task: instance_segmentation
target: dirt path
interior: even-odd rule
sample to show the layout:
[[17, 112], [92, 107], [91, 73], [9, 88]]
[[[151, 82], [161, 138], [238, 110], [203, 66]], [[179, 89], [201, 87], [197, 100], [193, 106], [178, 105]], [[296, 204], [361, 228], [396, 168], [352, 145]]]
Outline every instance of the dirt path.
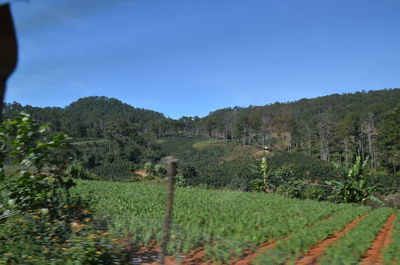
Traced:
[[388, 218], [385, 224], [381, 230], [380, 229], [379, 233], [372, 243], [370, 247], [366, 253], [365, 253], [364, 257], [361, 261], [361, 265], [378, 265], [383, 264], [382, 249], [390, 243], [392, 231], [395, 218], [396, 218], [394, 214], [391, 214]]
[[[239, 265], [251, 265], [254, 260], [261, 254], [273, 249], [278, 244], [275, 242], [271, 243], [265, 243], [259, 246], [259, 248], [253, 253], [249, 253], [251, 254], [244, 253], [245, 255], [241, 260], [232, 264]], [[324, 222], [328, 221], [333, 218], [334, 218], [335, 215], [331, 215], [321, 220], [320, 222]], [[289, 240], [290, 238], [290, 236], [289, 236], [282, 240]], [[310, 228], [317, 223], [312, 223], [314, 224], [309, 225]]]
[[324, 250], [330, 245], [340, 238], [349, 230], [350, 230], [356, 226], [359, 221], [360, 221], [367, 216], [365, 215], [354, 220], [343, 228], [342, 230], [335, 233], [330, 237], [319, 243], [313, 248], [303, 257], [296, 262], [296, 265], [312, 265], [317, 264], [317, 260], [321, 254], [323, 254]]
[[[178, 261], [175, 257], [171, 256], [167, 256], [165, 259], [165, 265], [207, 265], [212, 264], [204, 261], [205, 254], [205, 250], [201, 247], [199, 247], [181, 258], [181, 261]], [[157, 259], [156, 257], [156, 259], [151, 262], [147, 263], [142, 264], [144, 265], [155, 265], [160, 264], [156, 261]], [[158, 251], [157, 253], [157, 257], [158, 257]]]
[[254, 253], [247, 256], [240, 260], [239, 262], [235, 263], [235, 265], [251, 265], [254, 260], [261, 254], [273, 249], [276, 245], [275, 241], [274, 243], [266, 243], [260, 246]]

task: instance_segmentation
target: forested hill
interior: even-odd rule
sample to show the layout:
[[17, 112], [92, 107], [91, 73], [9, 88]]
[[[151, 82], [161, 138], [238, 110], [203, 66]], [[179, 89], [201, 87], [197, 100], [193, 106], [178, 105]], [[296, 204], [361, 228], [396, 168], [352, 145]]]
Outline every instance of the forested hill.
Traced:
[[262, 106], [236, 107], [217, 110], [203, 118], [195, 117], [183, 117], [178, 120], [165, 118], [163, 114], [153, 111], [135, 108], [118, 100], [104, 97], [91, 97], [80, 99], [65, 108], [39, 108], [12, 103], [6, 105], [5, 113], [6, 117], [11, 117], [22, 110], [32, 114], [35, 120], [51, 123], [56, 130], [64, 131], [74, 137], [92, 139], [123, 136], [128, 137], [133, 133], [144, 133], [155, 137], [176, 136], [190, 136], [223, 139], [238, 141], [245, 145], [249, 144], [268, 145], [272, 150], [298, 152], [308, 154], [323, 160], [339, 162], [348, 165], [358, 155], [371, 158], [371, 165], [376, 168], [382, 166], [395, 172], [400, 163], [400, 89], [390, 89], [349, 94], [338, 94], [286, 103], [278, 103]]
[[80, 99], [72, 103], [65, 108], [51, 107], [42, 108], [29, 106], [24, 106], [15, 102], [10, 104], [6, 104], [5, 109], [5, 114], [6, 118], [10, 118], [22, 111], [29, 112], [36, 121], [50, 123], [56, 131], [62, 131], [79, 138], [102, 138], [106, 137], [110, 134], [118, 134], [127, 135], [130, 131], [134, 130], [138, 131], [145, 130], [146, 125], [149, 121], [163, 119], [165, 118], [163, 114], [150, 110], [133, 107], [116, 99], [104, 97], [93, 96]]
[[210, 136], [221, 138], [230, 138], [242, 141], [244, 144], [257, 143], [271, 146], [272, 150], [304, 152], [324, 160], [342, 162], [348, 165], [357, 154], [364, 158], [369, 156], [373, 167], [382, 166], [391, 167], [394, 172], [400, 163], [400, 89], [391, 89], [340, 95], [336, 94], [312, 99], [302, 99], [295, 102], [279, 103], [263, 106], [252, 106], [245, 108], [228, 108], [215, 111], [203, 119], [203, 127]]

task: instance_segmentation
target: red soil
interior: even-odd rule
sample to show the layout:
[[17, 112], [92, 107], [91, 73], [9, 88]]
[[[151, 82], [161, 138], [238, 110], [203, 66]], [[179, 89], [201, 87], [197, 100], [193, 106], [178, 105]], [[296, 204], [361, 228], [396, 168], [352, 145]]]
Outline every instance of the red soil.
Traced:
[[379, 265], [384, 263], [384, 261], [382, 255], [382, 251], [384, 247], [390, 244], [392, 231], [395, 218], [395, 214], [391, 214], [377, 236], [372, 243], [370, 247], [366, 253], [365, 254], [363, 259], [362, 259], [360, 264], [365, 265]]
[[343, 228], [342, 230], [335, 233], [330, 237], [319, 243], [313, 248], [303, 257], [299, 259], [296, 263], [296, 265], [312, 265], [317, 264], [317, 260], [321, 254], [323, 254], [324, 250], [330, 245], [340, 238], [349, 230], [350, 230], [356, 226], [358, 222], [362, 220], [367, 215], [364, 215], [354, 220]]
[[199, 248], [197, 249], [192, 251], [188, 254], [183, 257], [182, 258], [181, 262], [177, 262], [173, 257], [168, 257], [168, 261], [167, 259], [165, 263], [167, 265], [174, 265], [178, 264], [187, 265], [191, 265], [202, 264], [200, 265], [212, 264], [207, 262], [204, 259], [205, 254], [205, 250], [203, 248]]
[[[185, 265], [205, 265], [212, 264], [204, 261], [205, 252], [202, 247], [197, 249], [192, 251], [186, 255], [182, 257], [181, 261], [176, 260], [175, 257], [171, 256], [167, 256], [164, 261], [165, 265], [176, 265], [180, 264]], [[159, 264], [157, 261], [158, 256], [160, 249], [158, 248], [154, 248], [153, 250], [149, 250], [143, 255], [145, 253], [138, 253], [142, 258], [144, 263], [141, 264], [148, 265], [155, 265]], [[143, 259], [143, 257], [146, 257], [148, 253], [154, 253], [153, 258], [151, 261]]]
[[[276, 246], [276, 242], [272, 243], [265, 243], [259, 246], [261, 247], [254, 253], [244, 253], [244, 258], [237, 262], [233, 262], [233, 264], [238, 265], [250, 265], [259, 255], [268, 251], [272, 249]], [[329, 220], [333, 218], [335, 216], [333, 215], [331, 216], [329, 216], [321, 220], [321, 222], [324, 222]], [[290, 236], [286, 238], [283, 240], [287, 240], [290, 239]], [[312, 224], [308, 226], [311, 227], [314, 225]]]
[[[186, 255], [182, 257], [179, 262], [175, 257], [171, 256], [167, 256], [165, 260], [165, 265], [200, 265], [223, 264], [221, 263], [212, 263], [205, 260], [205, 251], [201, 246], [197, 249], [192, 251]], [[147, 248], [143, 247], [138, 249], [132, 257], [137, 261], [141, 260], [142, 263], [137, 263], [135, 264], [154, 265], [160, 264], [156, 261], [160, 250], [158, 247], [149, 247]], [[265, 252], [275, 247], [276, 243], [267, 244], [269, 243], [263, 243], [260, 247], [255, 253], [243, 253], [247, 256], [241, 260], [237, 262], [237, 261], [232, 260], [231, 264], [240, 265], [250, 265], [255, 258], [260, 254]]]
[[252, 254], [247, 256], [235, 264], [236, 265], [251, 265], [254, 260], [261, 254], [266, 252], [272, 249], [276, 246], [276, 243], [266, 243], [262, 245], [261, 246], [256, 252]]

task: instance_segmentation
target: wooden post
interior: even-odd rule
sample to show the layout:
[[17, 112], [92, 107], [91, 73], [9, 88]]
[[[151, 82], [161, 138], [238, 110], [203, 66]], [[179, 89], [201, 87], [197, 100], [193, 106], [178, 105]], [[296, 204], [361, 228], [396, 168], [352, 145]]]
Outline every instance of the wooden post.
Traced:
[[176, 171], [178, 159], [171, 156], [167, 158], [168, 164], [168, 178], [167, 197], [166, 201], [165, 212], [164, 225], [162, 235], [161, 248], [159, 256], [159, 264], [164, 265], [165, 257], [167, 253], [167, 246], [169, 239], [172, 220], [173, 201], [175, 182]]

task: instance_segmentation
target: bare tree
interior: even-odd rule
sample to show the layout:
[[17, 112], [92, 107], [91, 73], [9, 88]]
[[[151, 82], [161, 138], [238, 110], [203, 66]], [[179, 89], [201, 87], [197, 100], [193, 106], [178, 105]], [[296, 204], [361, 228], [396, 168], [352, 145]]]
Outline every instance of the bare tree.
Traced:
[[367, 133], [368, 145], [369, 153], [371, 160], [371, 167], [374, 168], [375, 168], [376, 164], [376, 159], [374, 143], [374, 137], [376, 134], [376, 130], [374, 124], [374, 115], [373, 113], [369, 113], [368, 116], [366, 128]]

